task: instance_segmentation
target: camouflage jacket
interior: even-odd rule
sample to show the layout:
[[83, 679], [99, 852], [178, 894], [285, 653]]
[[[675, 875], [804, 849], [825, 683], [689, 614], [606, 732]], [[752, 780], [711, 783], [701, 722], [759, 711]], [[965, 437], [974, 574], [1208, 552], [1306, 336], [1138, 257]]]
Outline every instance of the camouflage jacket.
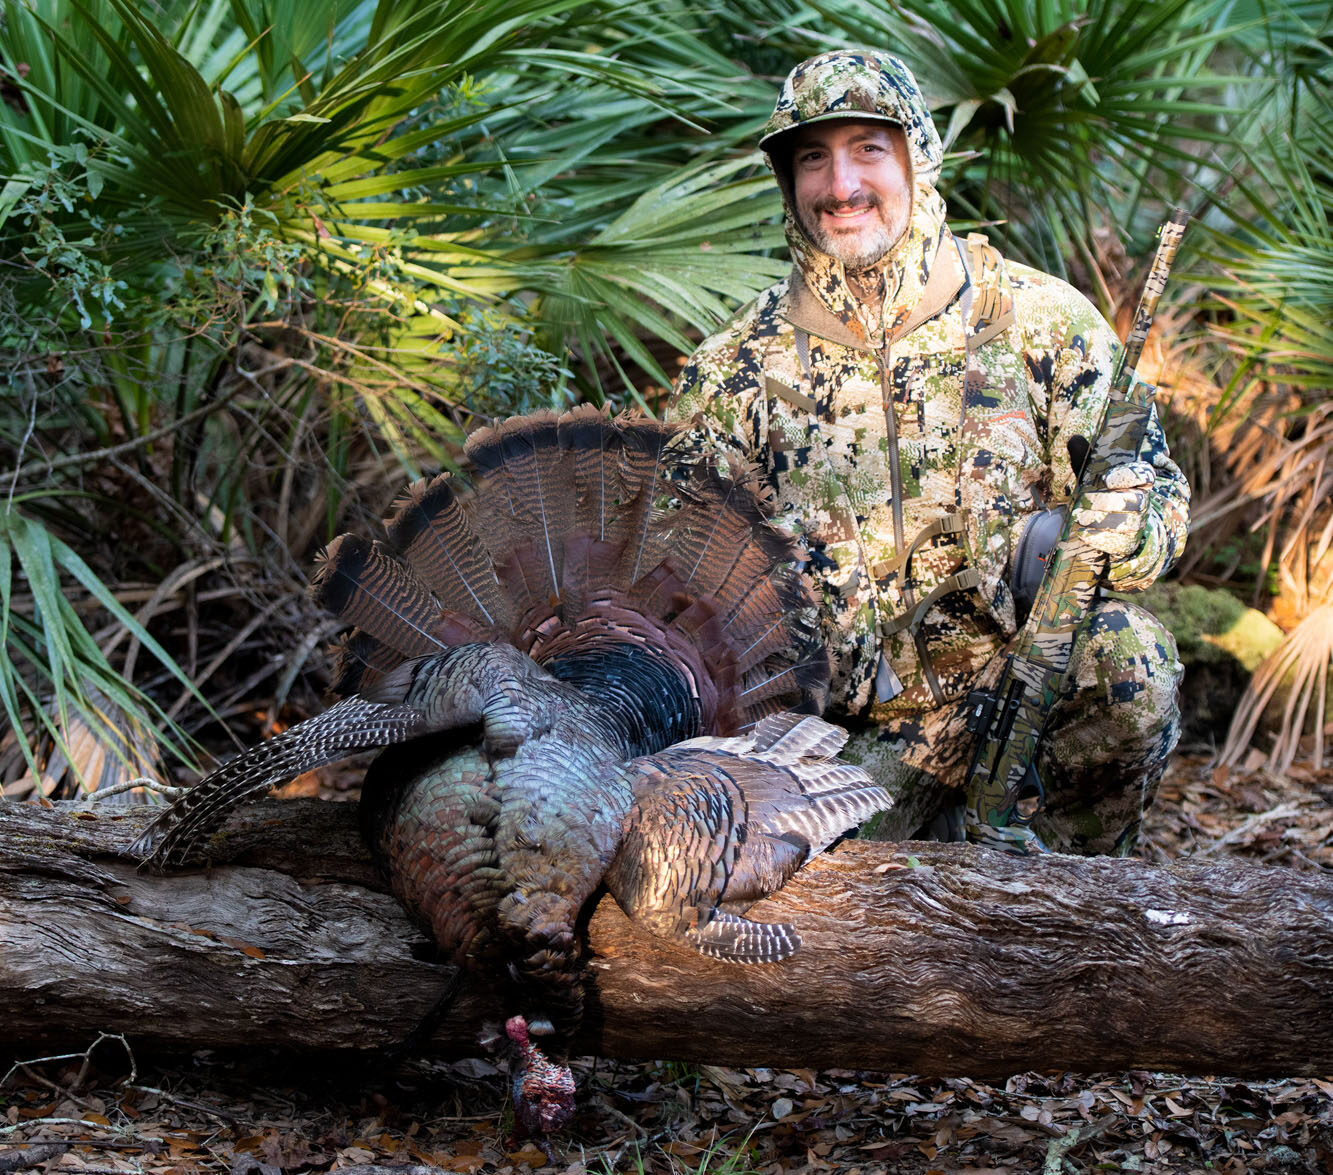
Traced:
[[[823, 597], [823, 627], [835, 659], [830, 712], [861, 715], [871, 709], [881, 648], [896, 675], [900, 692], [871, 711], [884, 714], [932, 708], [962, 695], [985, 663], [1017, 629], [1009, 578], [1011, 556], [1025, 521], [1037, 510], [1068, 502], [1077, 482], [1065, 443], [1072, 436], [1092, 437], [1104, 408], [1119, 344], [1109, 325], [1084, 297], [1061, 280], [1005, 260], [977, 234], [962, 243], [946, 228], [943, 202], [934, 187], [940, 145], [914, 81], [906, 103], [900, 73], [891, 78], [895, 116], [919, 119], [907, 134], [915, 174], [911, 226], [876, 268], [883, 295], [879, 313], [872, 312], [836, 261], [814, 247], [791, 214], [790, 185], [775, 166], [788, 208], [787, 236], [795, 264], [792, 273], [698, 348], [677, 381], [671, 416], [696, 421], [693, 438], [710, 452], [757, 464], [774, 491], [779, 521], [805, 539], [811, 573]], [[1120, 590], [1144, 588], [1166, 569], [1185, 542], [1189, 493], [1154, 414], [1142, 455], [1155, 469], [1144, 547], [1111, 572]]]

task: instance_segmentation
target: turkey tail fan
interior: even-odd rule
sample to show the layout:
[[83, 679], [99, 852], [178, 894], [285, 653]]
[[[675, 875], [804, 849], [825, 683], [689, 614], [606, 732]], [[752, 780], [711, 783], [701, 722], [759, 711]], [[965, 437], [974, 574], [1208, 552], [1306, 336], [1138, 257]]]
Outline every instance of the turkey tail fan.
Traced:
[[[539, 550], [545, 595], [554, 603], [558, 599], [564, 538], [572, 526], [574, 514], [574, 473], [563, 457], [558, 418], [549, 410], [526, 417], [516, 417], [472, 435], [464, 450], [486, 488], [485, 501], [477, 503], [485, 518], [478, 518], [479, 525], [499, 516], [505, 549], [518, 546], [518, 534], [531, 538]], [[501, 554], [497, 545], [490, 545], [493, 556]]]
[[504, 595], [489, 554], [471, 526], [453, 477], [444, 473], [428, 483], [424, 479], [413, 484], [395, 504], [395, 514], [385, 522], [388, 539], [438, 601], [442, 608], [477, 620], [498, 633], [508, 629], [513, 620], [511, 605]]
[[[699, 700], [705, 728], [729, 732], [782, 708], [812, 708], [819, 693], [809, 670], [789, 673], [792, 662], [814, 666], [815, 637], [804, 616], [813, 604], [794, 568], [795, 545], [770, 524], [757, 481], [736, 468], [723, 477], [676, 443], [680, 429], [640, 416], [582, 407], [558, 417], [549, 412], [505, 421], [471, 436], [465, 450], [473, 466], [471, 490], [446, 475], [409, 487], [386, 526], [398, 563], [385, 546], [346, 536], [333, 545], [313, 587], [314, 597], [360, 629], [345, 645], [338, 666], [337, 693], [367, 688], [398, 662], [377, 643], [407, 658], [444, 646], [486, 639], [506, 641], [541, 663], [571, 667], [571, 648], [582, 647], [581, 682], [590, 683], [589, 657], [620, 642], [661, 649]], [[767, 677], [773, 683], [737, 702], [738, 682], [753, 685]], [[608, 663], [606, 675], [625, 674]]]
[[157, 818], [132, 846], [130, 852], [156, 867], [184, 860], [200, 841], [212, 835], [236, 806], [308, 771], [341, 760], [361, 751], [378, 748], [419, 736], [427, 722], [419, 709], [403, 703], [389, 704], [353, 697], [341, 701], [322, 714], [294, 726], [270, 740], [249, 749], [209, 775]]

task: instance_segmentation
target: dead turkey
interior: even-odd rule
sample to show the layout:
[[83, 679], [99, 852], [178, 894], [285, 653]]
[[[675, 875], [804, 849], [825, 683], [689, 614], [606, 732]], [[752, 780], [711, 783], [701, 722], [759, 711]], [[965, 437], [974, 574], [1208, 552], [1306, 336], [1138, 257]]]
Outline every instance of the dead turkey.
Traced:
[[[860, 770], [835, 760], [846, 735], [818, 718], [829, 671], [791, 542], [770, 525], [757, 495], [739, 473], [724, 477], [677, 454], [668, 425], [586, 409], [510, 420], [469, 439], [470, 484], [448, 474], [410, 487], [387, 524], [387, 544], [346, 535], [332, 544], [311, 588], [316, 599], [355, 626], [340, 652], [335, 689], [345, 700], [222, 766], [162, 814], [135, 846], [143, 859], [159, 864], [188, 858], [219, 829], [235, 805], [305, 771], [368, 748], [386, 748], [365, 775], [362, 827], [396, 894], [453, 962], [510, 977], [511, 1036], [528, 1055], [528, 1029], [563, 1050], [579, 1024], [583, 1001], [575, 926], [582, 905], [603, 881], [629, 915], [653, 934], [677, 938], [714, 958], [743, 963], [778, 961], [800, 946], [795, 928], [749, 922], [743, 912], [840, 835], [890, 803]], [[528, 1106], [527, 1116], [549, 1130], [569, 1115], [563, 1076], [559, 1104]]]

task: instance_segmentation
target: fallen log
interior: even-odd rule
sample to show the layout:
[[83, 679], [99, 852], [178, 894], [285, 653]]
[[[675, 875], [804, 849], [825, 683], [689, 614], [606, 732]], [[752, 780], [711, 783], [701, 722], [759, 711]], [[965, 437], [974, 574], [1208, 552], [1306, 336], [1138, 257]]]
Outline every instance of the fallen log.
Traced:
[[[1333, 1073], [1333, 879], [1275, 868], [1215, 861], [1159, 866], [1128, 860], [1062, 857], [1019, 859], [965, 845], [849, 843], [814, 863], [751, 916], [795, 923], [805, 946], [783, 965], [742, 967], [712, 961], [634, 928], [607, 896], [598, 901], [586, 927], [591, 994], [580, 1050], [614, 1058], [675, 1058], [723, 1064], [855, 1068], [991, 1078], [1035, 1068], [1086, 1072], [1137, 1068], [1256, 1077]], [[139, 871], [124, 852], [150, 816], [130, 806], [0, 804], [0, 1045], [84, 1044], [99, 1031], [120, 1032], [144, 1046], [376, 1049], [401, 1041], [429, 1010], [449, 974], [386, 892], [357, 836], [354, 806], [291, 800], [249, 806], [229, 823], [220, 864], [158, 876]], [[502, 1012], [485, 980], [468, 984], [431, 1045], [441, 1053], [476, 1052], [476, 1032]]]

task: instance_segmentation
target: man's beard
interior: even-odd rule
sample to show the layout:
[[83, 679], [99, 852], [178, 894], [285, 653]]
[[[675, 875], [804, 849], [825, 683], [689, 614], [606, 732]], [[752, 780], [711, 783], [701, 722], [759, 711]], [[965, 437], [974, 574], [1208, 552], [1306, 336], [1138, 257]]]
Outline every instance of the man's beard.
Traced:
[[[863, 198], [845, 203], [826, 199], [817, 201], [802, 211], [803, 226], [811, 240], [820, 250], [843, 264], [846, 271], [853, 272], [865, 269], [879, 261], [900, 239], [907, 227], [906, 210], [885, 220], [882, 200], [877, 195], [871, 194]], [[825, 229], [820, 218], [822, 212], [845, 210], [866, 205], [876, 208], [878, 216], [872, 223], [854, 232], [838, 232]]]

